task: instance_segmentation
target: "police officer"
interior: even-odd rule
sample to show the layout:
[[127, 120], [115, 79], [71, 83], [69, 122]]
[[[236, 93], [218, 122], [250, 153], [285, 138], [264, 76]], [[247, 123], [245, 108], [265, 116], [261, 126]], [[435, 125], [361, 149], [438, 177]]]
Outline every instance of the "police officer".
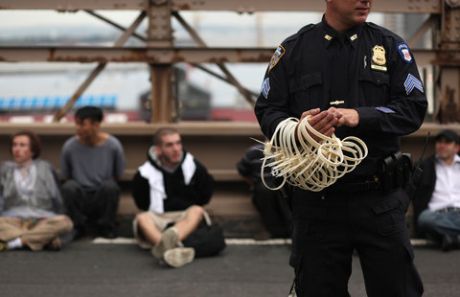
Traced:
[[383, 181], [394, 175], [395, 167], [385, 161], [392, 160], [399, 150], [399, 137], [414, 132], [422, 124], [427, 106], [424, 90], [413, 55], [404, 40], [388, 30], [366, 21], [373, 0], [326, 0], [326, 11], [320, 23], [306, 26], [296, 34], [286, 39], [276, 50], [269, 64], [255, 109], [256, 114], [264, 134], [270, 138], [280, 122], [289, 117], [303, 118], [310, 114], [309, 122], [315, 129], [328, 136], [334, 133], [340, 138], [352, 135], [361, 138], [368, 145], [369, 155], [357, 168], [330, 187], [318, 193], [295, 189], [291, 202], [294, 224], [291, 263], [295, 271], [295, 289], [298, 296], [329, 297], [340, 297], [349, 296], [347, 285], [351, 272], [352, 252], [356, 250], [360, 258], [367, 294], [371, 297], [413, 297], [423, 295], [423, 286], [413, 262], [413, 252], [405, 222], [405, 212], [409, 203], [408, 195], [402, 189], [403, 184]]

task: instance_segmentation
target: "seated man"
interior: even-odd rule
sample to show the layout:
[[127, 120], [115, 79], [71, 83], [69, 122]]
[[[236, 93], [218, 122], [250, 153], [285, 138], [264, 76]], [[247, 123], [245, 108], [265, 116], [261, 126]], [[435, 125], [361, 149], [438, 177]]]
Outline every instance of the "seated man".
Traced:
[[[261, 177], [261, 170], [264, 146], [261, 144], [256, 144], [248, 149], [244, 156], [237, 164], [237, 169], [239, 173], [248, 183], [253, 191], [252, 200], [253, 204], [259, 212], [263, 223], [265, 227], [272, 237], [277, 238], [289, 238], [291, 234], [291, 215], [287, 200], [287, 199], [281, 190], [275, 191], [266, 188], [262, 182]], [[266, 172], [264, 176], [265, 180], [269, 183], [272, 178], [269, 172]]]
[[57, 250], [61, 248], [61, 238], [72, 231], [73, 226], [71, 220], [63, 214], [63, 205], [54, 174], [50, 164], [38, 158], [41, 150], [38, 137], [30, 131], [21, 131], [11, 136], [10, 151], [14, 160], [5, 162], [0, 168], [0, 251], [16, 249], [27, 247], [33, 251], [37, 251], [46, 248]]
[[133, 181], [133, 196], [138, 207], [143, 210], [148, 210], [137, 215], [133, 223], [135, 237], [142, 248], [152, 248], [152, 255], [172, 267], [179, 267], [191, 262], [195, 255], [194, 249], [181, 247], [181, 242], [189, 236], [199, 225], [205, 213], [202, 206], [209, 202], [213, 192], [213, 179], [209, 174], [204, 166], [189, 153], [183, 150], [181, 137], [177, 130], [170, 128], [161, 128], [154, 134], [154, 145], [148, 151], [147, 156], [148, 160], [138, 169]]
[[98, 235], [109, 238], [116, 238], [115, 226], [120, 190], [116, 180], [122, 176], [125, 162], [123, 148], [119, 140], [113, 136], [100, 130], [100, 126], [103, 119], [103, 111], [97, 107], [88, 106], [78, 109], [75, 114], [76, 135], [67, 140], [63, 146], [61, 156], [61, 175], [66, 181], [62, 187], [62, 194], [71, 218], [74, 223], [78, 236], [82, 236], [89, 226], [95, 226]]
[[453, 130], [443, 130], [435, 137], [435, 154], [424, 161], [421, 166], [423, 173], [414, 197], [414, 216], [416, 224], [416, 230], [418, 236], [424, 235], [440, 243], [442, 250], [447, 251], [451, 249], [460, 247], [460, 157], [456, 154], [459, 152], [460, 144], [458, 135]]

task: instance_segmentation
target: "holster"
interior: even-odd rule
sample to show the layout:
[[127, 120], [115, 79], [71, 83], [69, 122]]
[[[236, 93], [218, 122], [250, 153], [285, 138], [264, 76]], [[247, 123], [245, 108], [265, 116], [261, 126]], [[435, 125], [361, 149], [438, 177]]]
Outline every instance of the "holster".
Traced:
[[410, 154], [398, 152], [388, 156], [381, 161], [379, 173], [379, 179], [381, 183], [382, 190], [385, 192], [389, 192], [397, 188], [405, 188], [409, 182], [412, 172], [413, 165], [412, 160]]

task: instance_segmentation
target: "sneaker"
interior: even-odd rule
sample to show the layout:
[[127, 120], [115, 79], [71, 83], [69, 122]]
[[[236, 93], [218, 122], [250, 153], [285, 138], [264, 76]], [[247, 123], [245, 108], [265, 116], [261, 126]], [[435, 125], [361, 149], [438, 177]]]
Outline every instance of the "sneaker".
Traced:
[[176, 247], [179, 241], [178, 236], [177, 230], [173, 227], [171, 227], [164, 231], [162, 234], [161, 240], [158, 245], [155, 245], [152, 249], [152, 253], [155, 258], [162, 260], [164, 255], [166, 251], [172, 249]]
[[175, 248], [168, 250], [164, 253], [164, 262], [168, 265], [174, 268], [178, 268], [192, 262], [194, 258], [195, 254], [195, 250], [192, 248], [186, 248], [178, 247], [180, 248]]

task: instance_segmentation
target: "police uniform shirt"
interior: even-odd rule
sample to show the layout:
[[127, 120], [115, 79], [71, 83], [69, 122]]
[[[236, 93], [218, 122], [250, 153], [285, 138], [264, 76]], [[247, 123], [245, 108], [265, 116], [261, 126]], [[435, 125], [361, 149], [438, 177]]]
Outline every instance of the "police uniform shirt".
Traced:
[[303, 112], [315, 108], [325, 110], [332, 106], [340, 108], [355, 108], [359, 114], [359, 125], [353, 128], [341, 127], [336, 130], [336, 137], [343, 138], [349, 135], [360, 137], [369, 147], [369, 155], [352, 174], [366, 176], [376, 173], [378, 159], [399, 150], [399, 137], [413, 132], [419, 128], [423, 121], [427, 107], [427, 103], [422, 83], [413, 56], [404, 40], [386, 29], [372, 23], [365, 23], [340, 33], [331, 28], [324, 19], [320, 23], [304, 27], [296, 34], [286, 39], [276, 50], [271, 60], [264, 79], [261, 93], [255, 107], [255, 112], [264, 134], [270, 138], [280, 122], [289, 117], [300, 117]]

